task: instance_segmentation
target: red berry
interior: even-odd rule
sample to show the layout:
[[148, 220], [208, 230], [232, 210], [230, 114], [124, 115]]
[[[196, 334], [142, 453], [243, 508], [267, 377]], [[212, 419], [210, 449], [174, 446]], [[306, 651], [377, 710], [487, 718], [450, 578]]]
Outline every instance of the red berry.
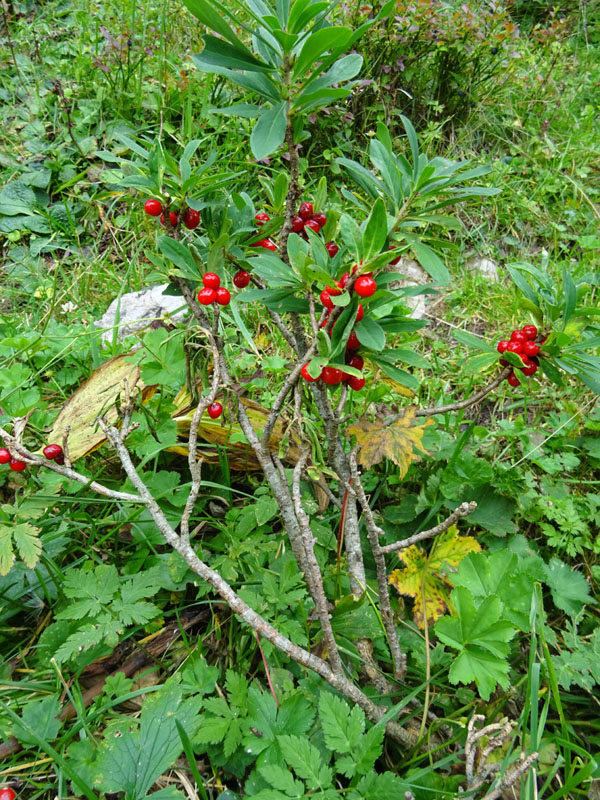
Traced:
[[355, 322], [358, 322], [362, 320], [364, 316], [364, 310], [363, 306], [359, 302]]
[[522, 361], [522, 364], [517, 367], [516, 368], [520, 370], [523, 370], [531, 365], [532, 362], [530, 362], [527, 356], [521, 353], [519, 355]]
[[513, 371], [508, 375], [507, 380], [509, 384], [509, 385], [516, 388], [520, 385], [520, 381]]
[[257, 226], [261, 226], [265, 224], [266, 222], [270, 221], [270, 216], [265, 213], [260, 213], [256, 214], [254, 218]]
[[360, 391], [365, 385], [366, 381], [364, 377], [357, 377], [353, 375], [350, 375], [347, 382], [350, 387], [355, 391]]
[[532, 340], [529, 340], [524, 343], [523, 348], [523, 352], [529, 357], [533, 357], [537, 355], [540, 350], [540, 346]]
[[314, 218], [309, 220], [305, 223], [305, 229], [309, 229], [313, 231], [315, 233], [319, 233], [320, 229], [320, 225]]
[[373, 278], [365, 275], [358, 278], [354, 284], [354, 288], [357, 294], [361, 297], [369, 297], [373, 295], [377, 288], [376, 284]]
[[503, 358], [498, 362], [504, 367], [509, 366], [509, 362], [505, 359]]
[[13, 458], [11, 458], [9, 462], [9, 466], [11, 470], [18, 472], [24, 471], [27, 465], [26, 462]]
[[270, 250], [270, 251], [277, 252], [277, 247], [275, 243], [271, 240], [270, 239], [266, 239], [264, 240], [263, 240], [259, 243], [262, 248]]
[[59, 455], [54, 459], [55, 463], [62, 466], [65, 462], [64, 454], [62, 453]]
[[508, 340], [502, 340], [498, 343], [497, 348], [497, 352], [501, 353], [505, 352], [510, 343]]
[[302, 376], [306, 381], [310, 382], [314, 382], [318, 381], [320, 376], [316, 378], [313, 378], [308, 372], [308, 363], [302, 367], [301, 372]]
[[194, 229], [199, 226], [200, 220], [200, 216], [199, 212], [193, 209], [188, 208], [184, 214], [183, 218], [183, 222], [186, 228], [190, 230]]
[[229, 304], [231, 300], [231, 296], [229, 291], [226, 288], [222, 287], [216, 290], [216, 302], [221, 305], [225, 306]]
[[213, 304], [216, 299], [216, 291], [211, 288], [202, 288], [198, 293], [198, 302], [203, 305], [207, 306]]
[[527, 340], [526, 334], [521, 330], [513, 330], [510, 338], [512, 342], [523, 342]]
[[239, 270], [233, 277], [233, 284], [239, 289], [245, 288], [250, 283], [251, 277], [250, 273], [244, 270]]
[[535, 361], [531, 361], [529, 365], [525, 368], [523, 370], [523, 374], [526, 376], [530, 377], [536, 373], [538, 369], [538, 365]]
[[349, 280], [350, 276], [348, 272], [347, 272], [343, 274], [341, 278], [338, 282], [338, 286], [343, 289], [347, 284]]
[[299, 209], [298, 214], [302, 220], [306, 221], [310, 219], [313, 215], [313, 204], [309, 202], [306, 202], [301, 204]]
[[[169, 220], [172, 227], [176, 226], [178, 222], [178, 217], [176, 213], [170, 210], [169, 215]], [[160, 221], [164, 226], [165, 224], [165, 216], [163, 212], [160, 216]]]
[[0, 448], [0, 464], [4, 464], [9, 463], [11, 459], [11, 455], [8, 449], [4, 448]]
[[216, 419], [222, 415], [223, 411], [223, 405], [219, 402], [215, 402], [208, 406], [207, 410], [208, 414], [212, 419]]
[[356, 350], [360, 348], [360, 343], [356, 334], [355, 331], [351, 331], [346, 346], [346, 351], [352, 351]]
[[359, 370], [362, 370], [364, 366], [364, 361], [363, 357], [357, 354], [350, 355], [352, 356], [347, 355], [346, 360], [346, 364], [349, 366]]
[[[402, 257], [400, 256], [389, 262], [390, 265], [396, 265], [400, 262]], [[393, 245], [390, 245], [389, 249], [391, 250], [395, 250], [397, 248]]]
[[339, 251], [339, 246], [332, 241], [325, 244], [325, 247], [330, 257], [333, 258]]
[[220, 277], [215, 273], [209, 272], [204, 275], [202, 279], [204, 287], [210, 289], [217, 290], [220, 286]]
[[0, 790], [0, 800], [14, 800], [17, 796], [16, 792], [10, 787], [6, 787]]
[[339, 369], [331, 367], [325, 367], [322, 372], [321, 377], [324, 383], [331, 385], [335, 385], [339, 384], [342, 380], [342, 371]]
[[59, 456], [63, 454], [63, 450], [61, 446], [57, 444], [48, 444], [43, 450], [43, 454], [47, 460], [53, 460]]
[[321, 293], [320, 296], [320, 300], [323, 306], [330, 310], [331, 310], [335, 307], [333, 302], [330, 300], [331, 296], [338, 296], [342, 293], [340, 289], [335, 287], [331, 287], [327, 286]]
[[537, 337], [538, 333], [538, 328], [534, 325], [525, 325], [522, 330], [528, 340], [533, 340]]
[[292, 222], [292, 231], [298, 233], [302, 232], [304, 229], [304, 220], [298, 215], [294, 215]]
[[146, 214], [155, 217], [162, 215], [162, 205], [158, 199], [151, 198], [146, 201], [144, 207]]
[[327, 216], [323, 213], [318, 213], [313, 215], [312, 220], [318, 224], [320, 228], [324, 227], [327, 221]]
[[511, 341], [507, 347], [505, 352], [511, 352], [519, 354], [522, 353], [523, 342], [519, 341]]

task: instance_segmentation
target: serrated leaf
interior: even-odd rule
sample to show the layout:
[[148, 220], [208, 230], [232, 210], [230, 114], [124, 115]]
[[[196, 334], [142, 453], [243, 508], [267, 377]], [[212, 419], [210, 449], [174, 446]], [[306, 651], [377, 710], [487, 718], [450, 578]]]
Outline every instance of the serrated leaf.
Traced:
[[302, 782], [295, 780], [290, 772], [279, 765], [273, 764], [267, 764], [257, 768], [260, 774], [272, 787], [280, 792], [283, 792], [286, 797], [297, 798], [304, 796], [304, 785]]
[[305, 781], [308, 789], [328, 788], [333, 778], [331, 768], [323, 764], [319, 751], [307, 739], [292, 735], [279, 735], [277, 739], [286, 763], [293, 768], [297, 775]]
[[399, 593], [407, 595], [414, 599], [414, 618], [419, 627], [425, 627], [425, 620], [434, 621], [440, 618], [448, 608], [450, 587], [447, 575], [448, 567], [453, 572], [469, 553], [478, 552], [481, 548], [476, 539], [466, 536], [460, 536], [457, 526], [453, 526], [436, 538], [433, 548], [429, 554], [414, 544], [399, 553], [399, 557], [406, 565], [404, 569], [394, 570], [389, 577], [389, 583], [394, 586]]
[[380, 773], [373, 772], [364, 776], [360, 781], [357, 788], [363, 800], [392, 800], [392, 798], [401, 798], [405, 793], [411, 789], [410, 785], [402, 781], [393, 772], [386, 772]]
[[[62, 722], [58, 717], [60, 710], [60, 704], [57, 695], [52, 695], [39, 700], [30, 700], [24, 707], [22, 713], [22, 719], [24, 723], [45, 741], [50, 742], [55, 740], [62, 726]], [[25, 745], [37, 746], [40, 738], [32, 739], [25, 727], [16, 729], [15, 733], [20, 742]]]
[[381, 756], [385, 729], [384, 725], [375, 725], [370, 728], [362, 738], [355, 763], [355, 770], [354, 774], [364, 775], [373, 770], [376, 760]]
[[477, 608], [472, 594], [467, 589], [460, 587], [452, 591], [452, 599], [455, 609], [455, 614], [452, 618], [444, 617], [436, 622], [435, 631], [439, 639], [445, 644], [459, 651], [459, 655], [453, 663], [450, 673], [450, 680], [454, 683], [468, 683], [475, 681], [483, 699], [487, 700], [498, 682], [503, 688], [507, 688], [509, 666], [506, 660], [509, 650], [508, 643], [515, 633], [515, 629], [503, 616], [503, 605], [498, 597], [487, 597]]
[[6, 575], [10, 572], [15, 560], [12, 544], [12, 530], [6, 526], [2, 525], [0, 527], [0, 576]]
[[331, 750], [341, 754], [353, 752], [358, 746], [365, 728], [365, 718], [364, 713], [359, 706], [355, 706], [351, 709], [347, 702], [324, 690], [320, 692], [319, 703], [319, 716], [326, 745]]
[[546, 575], [546, 581], [551, 591], [553, 600], [556, 606], [567, 613], [574, 616], [580, 612], [586, 604], [595, 602], [590, 595], [590, 587], [584, 576], [557, 558], [553, 558], [545, 569]]
[[415, 407], [409, 407], [398, 421], [391, 424], [385, 424], [381, 421], [371, 422], [364, 416], [348, 428], [348, 434], [355, 436], [359, 447], [359, 463], [367, 468], [379, 463], [385, 458], [392, 460], [400, 469], [400, 478], [405, 476], [412, 462], [419, 460], [420, 456], [416, 451], [426, 452], [423, 447], [422, 442], [426, 427], [434, 423], [430, 418], [419, 424], [415, 423]]

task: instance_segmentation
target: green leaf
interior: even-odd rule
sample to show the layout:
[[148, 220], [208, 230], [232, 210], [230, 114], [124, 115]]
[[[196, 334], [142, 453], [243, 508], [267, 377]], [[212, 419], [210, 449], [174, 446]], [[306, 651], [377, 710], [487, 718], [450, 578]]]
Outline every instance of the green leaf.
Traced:
[[361, 321], [354, 326], [359, 342], [364, 346], [375, 351], [379, 351], [384, 350], [386, 338], [384, 329], [371, 317], [366, 314]]
[[563, 293], [564, 297], [563, 324], [563, 329], [575, 310], [577, 303], [577, 289], [574, 281], [571, 275], [565, 267], [563, 270]]
[[281, 98], [276, 86], [270, 78], [266, 74], [258, 73], [250, 73], [240, 72], [215, 65], [207, 67], [201, 60], [201, 55], [197, 54], [191, 56], [197, 67], [203, 71], [221, 75], [226, 77], [234, 83], [250, 91], [255, 92], [264, 98], [272, 102], [280, 102]]
[[503, 606], [499, 598], [493, 596], [485, 598], [477, 608], [470, 590], [460, 587], [452, 592], [452, 601], [456, 610], [456, 616], [440, 618], [435, 626], [436, 635], [445, 644], [459, 651], [459, 655], [453, 663], [449, 676], [452, 683], [469, 683], [475, 681], [482, 698], [487, 700], [498, 682], [503, 688], [508, 688], [508, 677], [509, 665], [506, 659], [509, 651], [508, 642], [515, 633], [514, 627], [503, 618]]
[[309, 35], [304, 44], [297, 58], [293, 68], [293, 75], [295, 79], [299, 78], [306, 70], [312, 68], [317, 60], [327, 51], [344, 46], [350, 39], [352, 32], [349, 28], [337, 26], [323, 28]]
[[166, 235], [161, 235], [158, 241], [158, 247], [163, 255], [179, 268], [182, 276], [191, 280], [199, 281], [201, 277], [200, 271], [188, 246]]
[[365, 728], [365, 719], [364, 712], [357, 705], [351, 709], [346, 701], [322, 689], [319, 699], [319, 716], [326, 745], [331, 750], [338, 753], [351, 753], [362, 748], [361, 738]]
[[332, 780], [332, 769], [322, 763], [319, 751], [307, 739], [292, 735], [279, 735], [277, 739], [286, 763], [293, 768], [299, 777], [306, 781], [308, 789], [320, 789], [330, 787]]
[[304, 784], [299, 781], [296, 781], [288, 770], [276, 764], [267, 764], [258, 768], [260, 775], [274, 788], [288, 797], [294, 797], [298, 798], [304, 796]]
[[254, 157], [258, 160], [262, 160], [268, 156], [281, 145], [285, 138], [286, 126], [286, 106], [283, 101], [261, 115], [253, 129], [250, 140], [250, 144]]
[[104, 739], [98, 747], [94, 785], [104, 792], [123, 792], [129, 797], [141, 800], [156, 781], [179, 757], [183, 748], [176, 724], [177, 719], [188, 736], [192, 736], [200, 722], [198, 712], [201, 698], [191, 698], [183, 702], [181, 688], [173, 681], [168, 681], [160, 690], [147, 697], [143, 704], [139, 726], [124, 730], [120, 737], [111, 736]]
[[383, 741], [385, 730], [384, 725], [373, 725], [361, 739], [360, 746], [357, 750], [358, 757], [355, 761], [355, 767], [354, 774], [363, 775], [367, 774], [373, 770], [376, 760], [382, 755]]
[[486, 353], [493, 353], [496, 358], [497, 350], [484, 339], [462, 330], [454, 329], [451, 335], [459, 342], [467, 346], [468, 347], [476, 349]]
[[392, 772], [385, 772], [381, 773], [371, 772], [363, 777], [360, 781], [357, 788], [363, 800], [390, 800], [403, 797], [411, 788], [409, 784], [402, 781]]
[[590, 587], [584, 576], [557, 558], [553, 558], [545, 569], [546, 575], [546, 581], [551, 591], [553, 600], [556, 606], [563, 611], [573, 616], [579, 613], [586, 604], [595, 602], [590, 595]]
[[410, 243], [419, 263], [430, 275], [436, 284], [443, 286], [447, 286], [450, 280], [450, 275], [446, 267], [436, 253], [429, 247], [415, 238], [404, 233], [405, 239]]
[[194, 59], [197, 65], [206, 72], [211, 72], [213, 67], [256, 72], [270, 72], [273, 68], [262, 61], [258, 60], [248, 51], [210, 35], [204, 35], [203, 39], [205, 46], [201, 53], [196, 55]]
[[363, 256], [364, 260], [370, 260], [379, 254], [384, 247], [388, 233], [387, 214], [384, 202], [381, 198], [378, 198], [375, 203], [369, 216], [366, 223], [363, 235]]
[[[26, 727], [19, 728], [14, 732], [20, 742], [25, 745], [37, 746], [39, 736], [50, 743], [55, 740], [62, 726], [62, 722], [58, 718], [60, 711], [60, 704], [57, 695], [52, 695], [39, 700], [29, 701], [24, 707], [22, 713], [22, 719]], [[37, 733], [37, 738], [30, 737], [27, 727]]]
[[468, 359], [463, 364], [463, 371], [470, 374], [479, 372], [498, 362], [498, 356], [494, 353], [481, 353]]
[[12, 529], [3, 525], [0, 528], [0, 576], [5, 576], [10, 572], [15, 560], [12, 544]]
[[240, 50], [247, 50], [231, 29], [227, 22], [223, 19], [223, 15], [214, 9], [217, 4], [204, 0], [184, 0], [184, 4], [193, 15], [204, 25], [211, 30], [219, 34]]
[[408, 118], [401, 114], [400, 117], [407, 133], [412, 155], [413, 165], [413, 177], [416, 181], [418, 171], [419, 153], [419, 147], [416, 132], [412, 124]]
[[356, 259], [358, 262], [362, 257], [362, 235], [359, 227], [355, 220], [349, 215], [345, 213], [341, 215], [339, 222], [341, 235], [345, 243], [349, 246], [353, 248]]

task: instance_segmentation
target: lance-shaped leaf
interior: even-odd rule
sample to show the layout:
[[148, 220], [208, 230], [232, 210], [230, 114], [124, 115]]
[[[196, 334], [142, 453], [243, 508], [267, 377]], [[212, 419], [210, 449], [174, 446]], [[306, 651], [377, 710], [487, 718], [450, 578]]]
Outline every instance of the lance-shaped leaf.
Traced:
[[286, 127], [286, 104], [282, 102], [262, 114], [255, 125], [251, 135], [250, 143], [253, 154], [256, 159], [261, 160], [265, 158], [275, 151], [282, 143], [285, 137]]
[[380, 420], [372, 422], [363, 416], [354, 424], [348, 428], [348, 433], [355, 436], [359, 449], [359, 462], [368, 469], [388, 457], [400, 468], [400, 478], [405, 476], [411, 464], [420, 458], [418, 451], [425, 452], [422, 443], [423, 436], [427, 426], [434, 423], [430, 418], [420, 424], [415, 423], [415, 408], [410, 406], [399, 420], [391, 424], [386, 424]]
[[223, 40], [206, 34], [203, 38], [205, 45], [203, 51], [195, 57], [195, 61], [200, 68], [208, 72], [212, 71], [212, 67], [243, 70], [254, 72], [265, 72], [272, 71], [272, 67], [255, 58], [251, 52], [233, 45]]

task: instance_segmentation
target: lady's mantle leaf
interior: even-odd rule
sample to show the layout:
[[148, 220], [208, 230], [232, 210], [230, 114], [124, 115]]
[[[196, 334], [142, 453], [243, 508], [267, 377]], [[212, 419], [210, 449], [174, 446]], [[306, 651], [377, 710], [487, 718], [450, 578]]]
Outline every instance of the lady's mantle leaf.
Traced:
[[400, 469], [400, 478], [404, 477], [413, 461], [417, 461], [419, 456], [414, 449], [426, 452], [421, 444], [426, 426], [433, 424], [430, 419], [419, 425], [414, 424], [415, 408], [408, 408], [402, 418], [393, 424], [385, 424], [381, 421], [371, 422], [365, 417], [361, 417], [357, 423], [348, 428], [348, 433], [355, 436], [360, 449], [359, 461], [364, 467], [369, 468], [386, 458], [391, 459]]
[[449, 676], [452, 683], [468, 683], [475, 681], [482, 698], [487, 700], [498, 682], [505, 690], [509, 683], [508, 677], [509, 665], [506, 659], [509, 651], [508, 641], [514, 636], [515, 628], [504, 618], [502, 601], [497, 597], [487, 597], [477, 608], [472, 593], [461, 586], [453, 591], [451, 598], [456, 610], [456, 616], [442, 618], [436, 623], [435, 631], [440, 640], [445, 644], [459, 651], [459, 655], [453, 663]]
[[434, 621], [440, 618], [447, 609], [450, 586], [446, 576], [446, 566], [456, 569], [464, 557], [473, 552], [477, 552], [481, 549], [479, 544], [473, 537], [459, 536], [457, 526], [452, 526], [448, 531], [438, 536], [430, 554], [413, 545], [402, 551], [399, 556], [406, 565], [405, 569], [392, 571], [389, 581], [400, 593], [414, 598], [414, 620], [420, 627], [424, 627], [424, 607], [428, 621]]

